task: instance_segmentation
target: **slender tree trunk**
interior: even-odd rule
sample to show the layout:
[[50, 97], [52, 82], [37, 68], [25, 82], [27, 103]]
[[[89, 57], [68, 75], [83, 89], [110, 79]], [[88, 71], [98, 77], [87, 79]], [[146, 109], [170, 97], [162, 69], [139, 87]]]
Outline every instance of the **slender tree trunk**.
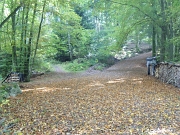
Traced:
[[15, 15], [17, 11], [21, 8], [21, 5], [19, 5], [19, 6], [15, 8], [7, 18], [0, 23], [0, 28], [14, 15]]
[[32, 62], [34, 65], [36, 55], [37, 53], [38, 46], [41, 32], [42, 24], [44, 17], [45, 8], [46, 4], [46, 0], [44, 0], [43, 8], [41, 16], [41, 20], [39, 26], [38, 34], [37, 39], [35, 46], [35, 49], [33, 58], [33, 62]]
[[[178, 15], [180, 14], [177, 14], [173, 16], [173, 38], [179, 38], [180, 36], [179, 32], [180, 28], [179, 20], [179, 16]], [[175, 42], [177, 41], [173, 42], [174, 48], [174, 54], [173, 59], [176, 63], [178, 61], [179, 63], [180, 59], [180, 42]], [[172, 8], [173, 8], [179, 4], [179, 2], [177, 1], [172, 1], [171, 5], [172, 3]]]
[[140, 42], [139, 35], [139, 30], [136, 30], [136, 35], [135, 33], [136, 39], [136, 52], [137, 52], [141, 51], [139, 49]]
[[4, 17], [4, 10], [5, 0], [3, 0], [3, 3], [1, 13], [1, 23], [3, 21]]
[[24, 46], [25, 44], [24, 42], [25, 38], [24, 40], [25, 36], [25, 24], [26, 26], [25, 22], [25, 18], [26, 6], [24, 6], [23, 9], [22, 13], [21, 26], [21, 36], [20, 45], [20, 49], [19, 64], [19, 72], [23, 73], [24, 75], [24, 66], [23, 68], [24, 64]]
[[[4, 17], [4, 12], [5, 0], [3, 0], [2, 8], [1, 13], [1, 23], [3, 21]], [[3, 43], [1, 41], [0, 43], [0, 50], [1, 52], [2, 48]], [[3, 35], [4, 34], [0, 33], [0, 38], [3, 39]]]
[[153, 23], [152, 32], [152, 56], [155, 57], [156, 55], [156, 33], [154, 24]]
[[23, 67], [24, 71], [23, 69], [24, 77], [24, 81], [30, 81], [28, 80], [29, 72], [29, 68], [28, 70], [29, 63], [29, 59], [27, 53], [28, 55], [28, 41], [29, 39], [27, 37], [28, 21], [29, 15], [29, 3], [25, 9], [26, 9], [25, 21], [24, 34], [24, 39], [23, 54], [24, 54], [23, 57], [23, 63], [24, 63]]
[[161, 44], [161, 33], [160, 32], [156, 32], [156, 50], [160, 50]]
[[160, 54], [160, 59], [161, 61], [165, 61], [165, 54], [166, 56], [165, 52], [166, 40], [166, 27], [164, 26], [163, 25], [161, 29], [162, 29], [161, 37], [161, 41]]
[[[169, 45], [169, 49], [168, 53], [169, 53], [168, 57], [169, 61], [173, 61], [174, 59], [174, 45], [172, 41], [170, 40], [172, 40], [174, 36], [173, 31], [174, 31], [173, 28], [173, 21], [172, 17], [170, 17], [170, 18], [168, 30], [168, 35]], [[172, 8], [172, 3], [171, 2], [167, 2], [169, 8]], [[170, 12], [168, 12], [169, 14], [169, 16], [172, 16]]]
[[70, 60], [72, 61], [73, 54], [72, 51], [72, 47], [70, 41], [71, 43], [71, 37], [69, 31], [68, 33], [68, 42], [69, 54]]
[[37, 5], [37, 0], [34, 6], [33, 16], [31, 24], [30, 32], [29, 39], [27, 46], [27, 52], [26, 53], [27, 57], [26, 55], [27, 59], [26, 57], [26, 63], [27, 63], [25, 67], [25, 74], [26, 74], [25, 78], [24, 78], [26, 82], [29, 82], [30, 80], [30, 68], [31, 70], [30, 65], [31, 49], [33, 37], [33, 33], [34, 23], [36, 13]]
[[[11, 42], [12, 48], [12, 70], [15, 71], [16, 71], [17, 65], [17, 61], [16, 46], [16, 17], [14, 13], [11, 17], [12, 21], [12, 44]], [[11, 3], [12, 5], [11, 4], [12, 8], [14, 7], [13, 3], [14, 4], [13, 2]]]
[[165, 8], [165, 0], [161, 0], [161, 9], [162, 19], [161, 34], [161, 42], [160, 55], [160, 59], [161, 61], [165, 61], [165, 57], [166, 53], [165, 55], [166, 41], [167, 29], [166, 25], [166, 21]]
[[[174, 59], [176, 62], [180, 60], [180, 52], [179, 47], [180, 49], [180, 43], [176, 42], [175, 41], [174, 51], [175, 49], [174, 55]], [[179, 32], [180, 26], [180, 25], [176, 24], [178, 23], [176, 19], [174, 22], [174, 24], [178, 25], [175, 27], [173, 34], [174, 32], [173, 36], [174, 34], [174, 38], [175, 36], [176, 38], [180, 36]]]
[[[154, 22], [152, 22], [152, 55], [153, 57], [156, 56], [156, 26]], [[154, 19], [158, 17], [156, 17], [157, 15], [155, 5], [155, 1], [153, 0], [151, 0], [152, 7], [153, 17]]]
[[[169, 60], [172, 61], [174, 60], [174, 45], [172, 41], [170, 41], [169, 46]], [[171, 18], [171, 21], [169, 25], [169, 36], [168, 34], [169, 40], [173, 39], [173, 23]]]

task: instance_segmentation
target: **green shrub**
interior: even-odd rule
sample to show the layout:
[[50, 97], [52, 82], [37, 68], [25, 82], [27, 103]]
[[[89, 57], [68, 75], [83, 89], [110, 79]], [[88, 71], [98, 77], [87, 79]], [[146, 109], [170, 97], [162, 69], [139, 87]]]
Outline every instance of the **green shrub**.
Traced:
[[95, 57], [89, 58], [90, 59], [86, 58], [81, 58], [75, 59], [75, 60], [70, 62], [66, 62], [62, 64], [63, 68], [68, 71], [82, 71], [87, 69], [92, 66], [94, 66], [94, 69], [97, 70], [102, 70], [106, 67], [114, 64], [115, 63], [115, 59], [112, 55], [108, 54], [104, 55], [105, 54], [101, 53], [99, 54]]
[[107, 66], [113, 65], [115, 62], [116, 61], [113, 55], [110, 50], [107, 49], [109, 48], [101, 48], [96, 54], [96, 56], [95, 56], [98, 61], [98, 63], [102, 63], [106, 65]]
[[108, 65], [101, 63], [99, 63], [95, 65], [94, 68], [96, 70], [102, 70]]
[[89, 67], [94, 65], [95, 63], [96, 65], [96, 60], [94, 59], [80, 58], [76, 59], [75, 60], [71, 62], [67, 62], [63, 64], [64, 69], [70, 71], [81, 71], [85, 70]]
[[12, 69], [12, 56], [9, 54], [5, 52], [1, 52], [0, 50], [0, 72], [2, 77], [6, 77], [7, 73], [9, 73]]
[[16, 95], [22, 93], [22, 92], [18, 84], [16, 83], [10, 83], [6, 84], [0, 85], [0, 104], [4, 103], [6, 101], [6, 97], [7, 98], [11, 96], [15, 97]]
[[37, 71], [44, 72], [50, 71], [51, 67], [51, 66], [50, 62], [47, 61], [42, 58], [37, 58], [33, 66], [33, 70]]
[[0, 73], [0, 81], [4, 80], [3, 79], [2, 75]]
[[6, 100], [6, 98], [8, 94], [5, 90], [5, 86], [0, 86], [0, 110], [1, 110], [2, 105], [7, 104], [8, 100]]
[[99, 54], [97, 56], [98, 63], [102, 63], [109, 66], [114, 64], [115, 63], [115, 59], [112, 55], [108, 54], [107, 55]]
[[88, 64], [87, 63], [83, 61], [79, 62], [78, 60], [79, 59], [75, 60], [72, 62], [70, 62], [66, 63], [65, 68], [66, 70], [71, 71], [80, 71], [85, 70], [88, 66]]
[[89, 60], [88, 58], [89, 66], [92, 66], [98, 63], [98, 59], [96, 58], [90, 58]]

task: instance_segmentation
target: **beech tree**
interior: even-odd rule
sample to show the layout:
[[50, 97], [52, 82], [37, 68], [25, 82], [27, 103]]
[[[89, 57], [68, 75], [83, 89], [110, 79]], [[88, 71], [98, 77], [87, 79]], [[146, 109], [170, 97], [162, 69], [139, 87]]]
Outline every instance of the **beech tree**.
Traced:
[[[37, 20], [36, 14], [37, 10], [37, 6], [40, 4], [35, 0], [30, 0], [21, 2], [14, 0], [16, 1], [11, 1], [6, 3], [7, 7], [4, 7], [4, 9], [7, 12], [11, 12], [1, 24], [2, 29], [5, 29], [5, 25], [7, 27], [6, 31], [2, 31], [5, 33], [11, 33], [9, 37], [5, 39], [5, 43], [10, 47], [11, 45], [12, 49], [11, 47], [12, 52], [8, 51], [6, 52], [12, 55], [12, 64], [11, 68], [8, 69], [9, 73], [11, 71], [16, 72], [20, 72], [25, 75], [24, 76], [25, 81], [29, 81], [30, 79], [31, 59], [32, 53], [31, 48], [32, 50], [32, 45], [34, 41], [34, 35], [37, 31], [34, 31], [34, 25]], [[4, 46], [1, 46], [3, 51], [5, 50]], [[11, 25], [11, 30], [9, 26], [9, 25]], [[10, 21], [9, 17], [10, 19], [11, 17], [11, 23]], [[4, 12], [2, 12], [2, 13], [6, 13]], [[10, 42], [9, 39], [9, 38], [10, 38]]]

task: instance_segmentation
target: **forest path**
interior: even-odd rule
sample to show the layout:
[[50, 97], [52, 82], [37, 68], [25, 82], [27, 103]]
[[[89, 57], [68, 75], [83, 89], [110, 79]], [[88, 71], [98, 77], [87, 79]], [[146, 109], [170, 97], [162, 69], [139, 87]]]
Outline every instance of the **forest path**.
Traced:
[[48, 86], [52, 84], [54, 84], [58, 82], [75, 78], [78, 79], [86, 77], [94, 78], [102, 78], [106, 79], [124, 77], [129, 78], [138, 76], [145, 75], [147, 74], [146, 59], [146, 58], [151, 56], [151, 52], [149, 52], [147, 53], [141, 54], [135, 57], [130, 58], [122, 60], [118, 62], [114, 65], [102, 71], [95, 70], [91, 69], [91, 68], [85, 71], [79, 72], [66, 72], [62, 67], [61, 69], [60, 65], [54, 65], [53, 68], [53, 72], [48, 73], [42, 76], [41, 76], [34, 78], [31, 79], [31, 82], [26, 83], [22, 83], [21, 86], [27, 88], [31, 88], [44, 86]]
[[15, 124], [11, 130], [12, 132], [17, 131], [27, 134], [35, 134], [40, 135], [44, 134], [49, 135], [82, 135], [89, 134], [94, 135], [98, 134], [105, 135], [128, 135], [133, 134], [142, 135], [180, 135], [180, 90], [170, 85], [164, 84], [155, 78], [147, 75], [146, 58], [150, 56], [150, 53], [144, 53], [132, 58], [120, 61], [111, 67], [103, 71], [86, 70], [85, 72], [73, 73], [55, 72], [33, 79], [32, 82], [22, 84], [24, 88], [22, 94], [10, 100], [10, 105], [4, 106], [2, 112], [2, 117], [6, 118], [8, 122], [12, 123], [13, 119]]

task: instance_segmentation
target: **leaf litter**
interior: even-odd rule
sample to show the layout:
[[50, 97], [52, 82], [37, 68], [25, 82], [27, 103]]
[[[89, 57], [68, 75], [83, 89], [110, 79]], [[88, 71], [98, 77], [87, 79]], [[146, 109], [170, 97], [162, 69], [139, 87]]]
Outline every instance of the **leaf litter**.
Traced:
[[[10, 98], [10, 101], [8, 105], [4, 105], [1, 111], [0, 119], [6, 119], [4, 126], [0, 127], [1, 133], [8, 134], [15, 134], [19, 135], [24, 134], [49, 135], [87, 135], [85, 134], [93, 135], [97, 134], [104, 135], [128, 135], [132, 134], [143, 135], [180, 135], [180, 93], [179, 89], [167, 84], [164, 84], [155, 78], [146, 75], [145, 59], [150, 53], [146, 54], [142, 54], [136, 57], [119, 62], [113, 66], [105, 70], [94, 73], [85, 72], [79, 73], [53, 73], [43, 76], [40, 78], [32, 80], [32, 82], [20, 84], [23, 86], [23, 93], [15, 98]], [[2, 130], [9, 125], [10, 127], [6, 132]]]

